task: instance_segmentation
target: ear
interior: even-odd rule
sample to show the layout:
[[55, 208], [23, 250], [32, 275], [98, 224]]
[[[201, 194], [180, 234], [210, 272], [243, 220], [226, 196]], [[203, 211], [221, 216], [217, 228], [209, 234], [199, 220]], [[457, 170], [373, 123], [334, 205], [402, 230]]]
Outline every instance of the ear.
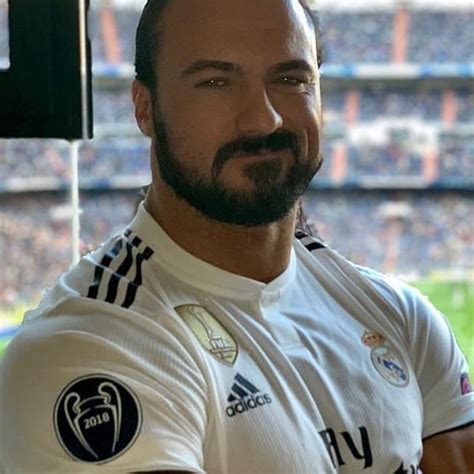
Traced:
[[148, 87], [144, 85], [141, 81], [135, 79], [132, 83], [132, 96], [134, 104], [136, 121], [142, 133], [149, 138], [154, 138], [153, 113], [153, 102], [152, 95]]

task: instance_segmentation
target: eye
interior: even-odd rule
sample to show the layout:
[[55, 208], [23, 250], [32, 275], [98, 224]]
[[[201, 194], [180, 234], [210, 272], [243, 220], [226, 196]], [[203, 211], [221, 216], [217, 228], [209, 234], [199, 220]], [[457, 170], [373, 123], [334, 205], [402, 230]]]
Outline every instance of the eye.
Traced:
[[226, 86], [230, 83], [227, 79], [223, 78], [214, 78], [210, 79], [207, 79], [196, 84], [196, 87], [203, 88], [221, 88]]
[[304, 93], [309, 92], [313, 89], [315, 85], [315, 81], [312, 75], [307, 75], [304, 74], [300, 75], [286, 75], [277, 77], [274, 82], [275, 86], [279, 88], [281, 91], [285, 91], [289, 93]]
[[294, 76], [282, 76], [276, 81], [279, 83], [284, 85], [293, 86], [298, 86], [306, 84], [308, 84], [308, 80], [307, 79]]

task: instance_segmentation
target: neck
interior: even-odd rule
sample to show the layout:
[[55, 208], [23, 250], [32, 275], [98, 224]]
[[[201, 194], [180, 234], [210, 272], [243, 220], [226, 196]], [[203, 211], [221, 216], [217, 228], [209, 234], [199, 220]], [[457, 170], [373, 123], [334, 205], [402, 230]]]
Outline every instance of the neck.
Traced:
[[158, 191], [156, 186], [151, 186], [145, 200], [145, 206], [147, 210], [173, 240], [184, 249], [198, 258], [224, 270], [249, 278], [266, 283], [270, 282], [283, 272], [289, 264], [294, 232], [296, 216], [296, 208], [280, 221], [271, 224], [253, 227], [240, 226], [221, 223], [208, 218], [179, 198], [167, 187]]

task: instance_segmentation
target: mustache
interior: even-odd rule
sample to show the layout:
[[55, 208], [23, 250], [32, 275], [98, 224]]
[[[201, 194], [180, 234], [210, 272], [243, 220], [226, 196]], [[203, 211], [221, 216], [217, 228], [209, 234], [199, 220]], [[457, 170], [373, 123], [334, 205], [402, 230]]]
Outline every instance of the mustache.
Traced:
[[213, 174], [215, 178], [222, 169], [225, 162], [237, 155], [257, 155], [264, 152], [273, 151], [280, 151], [290, 149], [296, 157], [299, 156], [299, 148], [297, 136], [294, 133], [279, 131], [265, 137], [257, 137], [237, 139], [223, 146], [217, 151], [213, 166]]

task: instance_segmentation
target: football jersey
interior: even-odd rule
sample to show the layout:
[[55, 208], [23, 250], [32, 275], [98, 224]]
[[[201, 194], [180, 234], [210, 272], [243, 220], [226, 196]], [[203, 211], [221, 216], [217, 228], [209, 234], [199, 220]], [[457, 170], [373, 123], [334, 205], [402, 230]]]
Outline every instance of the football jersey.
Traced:
[[0, 473], [119, 473], [172, 470], [214, 474], [261, 473], [283, 474], [376, 473], [416, 473], [422, 456], [422, 439], [473, 422], [473, 399], [466, 362], [444, 317], [417, 291], [399, 281], [354, 265], [312, 237], [296, 234], [287, 270], [267, 284], [227, 272], [191, 255], [175, 243], [141, 205], [130, 227], [84, 258], [48, 292], [36, 310], [29, 312], [2, 360], [0, 372]]

